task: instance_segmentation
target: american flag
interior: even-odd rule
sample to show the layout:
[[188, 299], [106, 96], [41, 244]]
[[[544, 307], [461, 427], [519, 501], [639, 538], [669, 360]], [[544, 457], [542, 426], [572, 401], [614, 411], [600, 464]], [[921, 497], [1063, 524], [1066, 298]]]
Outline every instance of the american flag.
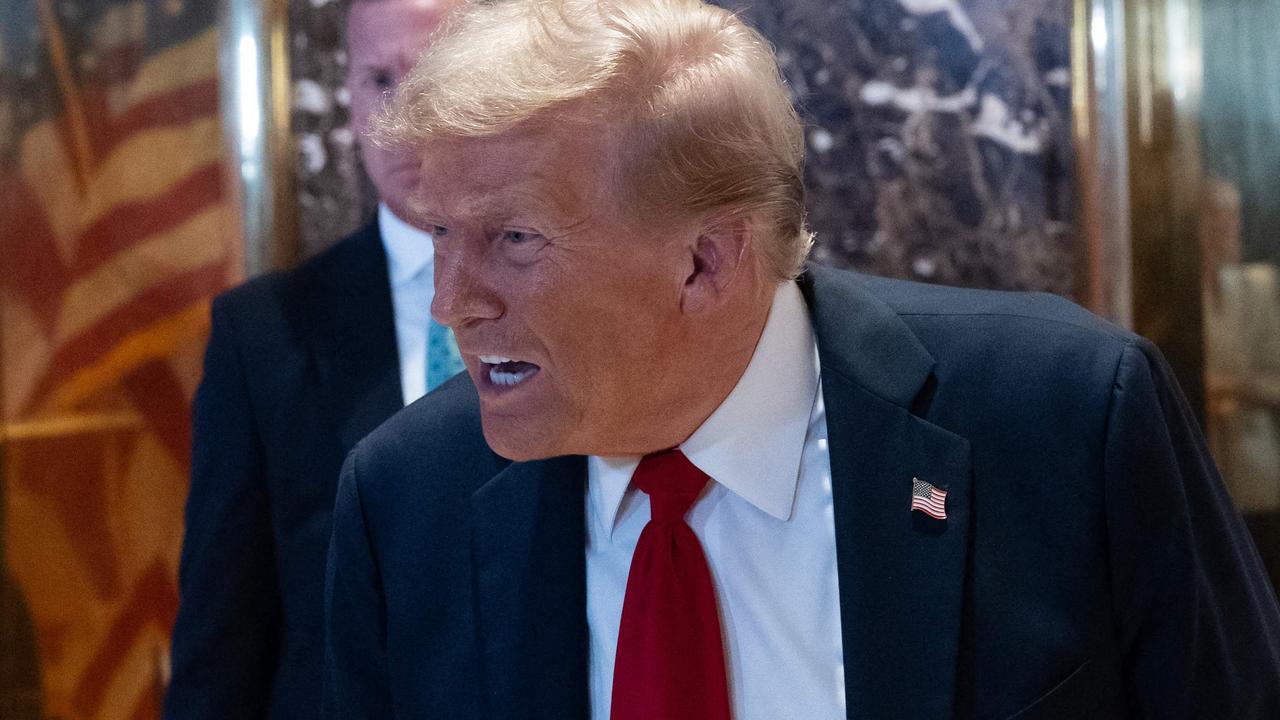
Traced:
[[922, 512], [936, 519], [943, 520], [947, 518], [945, 506], [947, 492], [917, 478], [913, 478], [912, 485], [912, 493], [911, 510]]
[[217, 3], [203, 0], [6, 0], [0, 4], [0, 369], [0, 439], [5, 442], [4, 493], [7, 568], [24, 598], [39, 648], [43, 716], [72, 718], [155, 718], [157, 691], [177, 598], [175, 581], [189, 450], [189, 405], [198, 375], [210, 299], [238, 273], [236, 222], [224, 188], [223, 144], [218, 109]]

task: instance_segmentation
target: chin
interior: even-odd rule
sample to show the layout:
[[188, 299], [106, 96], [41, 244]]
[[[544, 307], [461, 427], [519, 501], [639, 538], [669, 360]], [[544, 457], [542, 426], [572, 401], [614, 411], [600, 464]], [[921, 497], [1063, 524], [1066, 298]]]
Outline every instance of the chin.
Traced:
[[482, 428], [486, 442], [495, 453], [502, 457], [515, 462], [524, 462], [545, 459], [564, 454], [559, 446], [547, 432], [529, 431], [530, 422], [512, 417], [494, 418], [482, 412]]

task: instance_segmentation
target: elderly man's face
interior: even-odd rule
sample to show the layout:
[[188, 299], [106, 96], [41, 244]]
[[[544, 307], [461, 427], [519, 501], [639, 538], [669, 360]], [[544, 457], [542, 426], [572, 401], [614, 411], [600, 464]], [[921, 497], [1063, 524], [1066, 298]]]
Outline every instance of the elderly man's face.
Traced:
[[348, 70], [347, 86], [351, 100], [351, 124], [360, 146], [365, 169], [382, 199], [403, 216], [404, 201], [416, 187], [419, 169], [417, 158], [411, 153], [380, 148], [369, 140], [367, 132], [371, 115], [377, 112], [425, 48], [430, 34], [453, 7], [460, 4], [459, 0], [381, 0], [353, 2], [348, 17]]
[[510, 459], [525, 460], [569, 453], [626, 454], [650, 451], [648, 432], [669, 413], [690, 373], [688, 313], [682, 312], [682, 293], [693, 264], [679, 230], [660, 233], [621, 215], [609, 193], [609, 146], [572, 130], [433, 143], [429, 148], [423, 174], [423, 213], [414, 221], [434, 229], [437, 255], [433, 315], [453, 328], [469, 372], [479, 392], [485, 436], [494, 449]]

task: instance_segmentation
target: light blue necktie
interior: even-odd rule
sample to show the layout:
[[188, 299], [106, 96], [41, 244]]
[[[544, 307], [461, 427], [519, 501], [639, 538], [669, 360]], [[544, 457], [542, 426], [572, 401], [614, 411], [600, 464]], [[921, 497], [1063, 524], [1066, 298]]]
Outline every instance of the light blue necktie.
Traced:
[[456, 374], [465, 369], [451, 330], [431, 319], [429, 326], [427, 341], [426, 386], [428, 392]]

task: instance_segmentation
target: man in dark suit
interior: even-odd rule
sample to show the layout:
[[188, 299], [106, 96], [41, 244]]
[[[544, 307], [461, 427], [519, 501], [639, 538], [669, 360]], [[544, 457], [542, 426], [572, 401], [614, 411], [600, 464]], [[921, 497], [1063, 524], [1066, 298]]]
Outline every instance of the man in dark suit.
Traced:
[[337, 474], [343, 457], [366, 432], [461, 367], [446, 329], [430, 322], [428, 310], [433, 290], [431, 236], [403, 222], [404, 203], [419, 174], [415, 158], [376, 147], [364, 136], [369, 117], [411, 65], [451, 3], [355, 2], [348, 15], [349, 79], [353, 128], [359, 136], [364, 165], [381, 197], [377, 220], [300, 267], [251, 281], [215, 300], [204, 376], [195, 404], [193, 469], [181, 566], [181, 604], [174, 632], [171, 682], [165, 701], [165, 718], [308, 718], [318, 716], [321, 671], [323, 574]]
[[1170, 371], [1152, 345], [1058, 298], [931, 287], [803, 266], [810, 239], [803, 224], [802, 133], [766, 43], [730, 14], [692, 0], [512, 0], [471, 10], [434, 44], [403, 84], [380, 130], [390, 139], [417, 145], [426, 160], [421, 217], [437, 238], [436, 318], [454, 328], [468, 371], [390, 419], [351, 451], [340, 477], [326, 585], [326, 712], [333, 718], [773, 720], [779, 718], [1280, 718], [1280, 610]]

